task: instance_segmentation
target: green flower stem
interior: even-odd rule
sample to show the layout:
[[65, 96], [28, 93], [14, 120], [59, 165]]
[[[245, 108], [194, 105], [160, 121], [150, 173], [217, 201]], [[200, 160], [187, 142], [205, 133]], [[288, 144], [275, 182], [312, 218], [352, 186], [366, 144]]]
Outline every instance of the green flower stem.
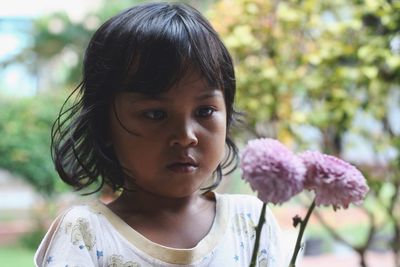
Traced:
[[257, 258], [258, 251], [260, 238], [261, 234], [261, 231], [265, 221], [266, 203], [263, 203], [263, 204], [259, 220], [258, 224], [256, 228], [256, 236], [255, 243], [252, 256], [250, 266], [248, 267], [254, 267], [256, 266]]
[[295, 263], [299, 252], [301, 248], [301, 242], [305, 229], [310, 217], [312, 212], [316, 205], [314, 200], [309, 208], [305, 218], [300, 223], [300, 228], [295, 247], [293, 255], [291, 259], [289, 267], [295, 267]]

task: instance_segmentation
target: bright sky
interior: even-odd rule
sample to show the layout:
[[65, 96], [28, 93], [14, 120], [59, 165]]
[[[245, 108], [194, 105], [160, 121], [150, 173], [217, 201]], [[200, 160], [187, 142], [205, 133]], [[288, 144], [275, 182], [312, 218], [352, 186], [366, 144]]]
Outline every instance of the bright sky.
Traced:
[[[88, 11], [95, 9], [101, 4], [103, 0], [85, 0], [87, 1], [77, 0], [60, 1], [50, 0], [0, 0], [0, 18], [12, 18], [16, 17], [29, 18], [36, 17], [59, 11], [65, 11], [69, 16], [72, 21], [81, 21], [85, 16]], [[21, 42], [20, 37], [15, 34], [15, 32], [10, 32], [8, 28], [0, 28], [0, 58], [1, 58], [12, 53], [21, 46]]]
[[[104, 1], [102, 0], [50, 0], [0, 0], [0, 18], [5, 20], [0, 26], [0, 60], [5, 59], [16, 53], [26, 45], [29, 40], [29, 36], [25, 36], [21, 33], [16, 32], [15, 23], [9, 21], [10, 19], [17, 18], [24, 18], [28, 19], [37, 17], [60, 11], [65, 11], [73, 22], [78, 22], [83, 20], [88, 11], [96, 9]], [[2, 70], [0, 85], [2, 91], [14, 94], [23, 95], [30, 95], [34, 93], [35, 87], [34, 77], [27, 73], [27, 70], [17, 64]]]
[[61, 1], [51, 0], [0, 0], [0, 17], [22, 17], [34, 17], [62, 10], [67, 12], [70, 15], [71, 19], [76, 19], [78, 20], [83, 17], [88, 10], [95, 8], [103, 1], [101, 0], [65, 0]]

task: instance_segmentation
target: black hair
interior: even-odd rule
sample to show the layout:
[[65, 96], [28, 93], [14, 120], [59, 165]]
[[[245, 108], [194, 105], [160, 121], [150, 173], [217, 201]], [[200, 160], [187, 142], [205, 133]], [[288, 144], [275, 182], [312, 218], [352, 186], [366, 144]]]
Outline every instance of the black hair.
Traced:
[[[107, 183], [114, 191], [124, 188], [126, 174], [119, 162], [112, 147], [108, 144], [109, 136], [109, 111], [116, 93], [127, 91], [153, 95], [165, 92], [191, 71], [197, 71], [211, 85], [223, 90], [227, 112], [227, 155], [215, 171], [213, 184], [205, 189], [210, 190], [218, 186], [224, 174], [231, 173], [238, 165], [238, 151], [230, 136], [229, 131], [237, 114], [233, 107], [236, 88], [234, 70], [231, 56], [211, 25], [197, 10], [185, 4], [175, 3], [152, 3], [132, 7], [106, 21], [94, 34], [89, 43], [84, 56], [82, 81], [62, 106], [59, 115], [52, 128], [52, 157], [57, 171], [63, 181], [79, 190], [97, 183], [97, 188], [92, 193], [98, 191]], [[76, 92], [78, 96], [74, 104], [68, 108], [69, 100]]]

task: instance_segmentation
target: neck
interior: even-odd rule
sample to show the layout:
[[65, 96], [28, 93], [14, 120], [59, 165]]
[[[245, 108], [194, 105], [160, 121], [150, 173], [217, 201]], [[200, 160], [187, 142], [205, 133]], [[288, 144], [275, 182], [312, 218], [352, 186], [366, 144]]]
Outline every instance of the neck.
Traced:
[[157, 214], [161, 215], [166, 214], [173, 214], [198, 212], [198, 211], [208, 207], [212, 198], [212, 194], [208, 194], [204, 195], [195, 193], [188, 196], [176, 198], [177, 197], [169, 197], [161, 196], [142, 190], [138, 190], [133, 192], [126, 191], [122, 193], [120, 197], [109, 205], [111, 209], [119, 213], [130, 214], [138, 214], [148, 215]]
[[180, 198], [174, 198], [164, 197], [144, 192], [139, 191], [135, 192], [125, 192], [115, 201], [107, 206], [132, 228], [148, 239], [154, 242], [165, 246], [177, 248], [191, 248], [195, 246], [205, 237], [212, 227], [216, 212], [214, 194], [210, 193], [205, 195], [193, 194], [189, 196]]

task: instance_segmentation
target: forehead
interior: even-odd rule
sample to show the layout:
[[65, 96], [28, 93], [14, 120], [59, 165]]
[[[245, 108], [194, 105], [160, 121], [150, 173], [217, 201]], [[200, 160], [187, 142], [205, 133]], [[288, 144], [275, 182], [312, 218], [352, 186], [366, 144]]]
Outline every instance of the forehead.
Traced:
[[199, 100], [216, 97], [220, 97], [225, 98], [222, 90], [216, 86], [210, 85], [205, 78], [196, 73], [192, 73], [187, 75], [181, 79], [176, 83], [169, 88], [160, 92], [156, 93], [150, 92], [152, 93], [142, 92], [141, 90], [137, 91], [134, 88], [128, 92], [121, 93], [128, 99], [132, 101], [158, 100], [179, 99], [187, 97], [195, 98]]
[[210, 91], [214, 91], [219, 89], [215, 86], [214, 86], [207, 82], [207, 80], [202, 76], [197, 73], [188, 73], [181, 79], [173, 85], [170, 89], [165, 92], [166, 96], [168, 94], [179, 92], [183, 93], [184, 92], [196, 92], [200, 93]]

